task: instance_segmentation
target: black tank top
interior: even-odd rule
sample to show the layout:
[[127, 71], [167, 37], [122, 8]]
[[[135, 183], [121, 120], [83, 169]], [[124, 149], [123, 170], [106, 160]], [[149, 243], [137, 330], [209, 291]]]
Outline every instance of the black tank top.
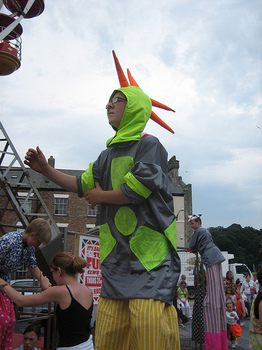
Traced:
[[62, 310], [59, 304], [58, 304], [56, 309], [57, 325], [59, 337], [58, 346], [63, 347], [74, 346], [82, 343], [88, 340], [90, 335], [90, 323], [92, 315], [93, 303], [88, 310], [83, 307], [73, 296], [69, 287], [66, 285], [72, 299], [71, 303], [67, 309]]

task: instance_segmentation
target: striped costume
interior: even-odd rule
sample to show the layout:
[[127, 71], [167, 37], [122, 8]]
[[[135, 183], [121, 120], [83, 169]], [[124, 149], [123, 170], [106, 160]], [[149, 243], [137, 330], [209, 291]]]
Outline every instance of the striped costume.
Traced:
[[225, 299], [222, 274], [221, 262], [225, 260], [220, 250], [216, 247], [208, 230], [201, 227], [194, 231], [191, 241], [189, 246], [191, 250], [197, 251], [200, 253], [202, 261], [206, 268], [206, 295], [203, 306], [205, 332], [204, 336], [205, 342], [205, 350], [222, 350], [227, 349], [227, 327], [226, 320]]

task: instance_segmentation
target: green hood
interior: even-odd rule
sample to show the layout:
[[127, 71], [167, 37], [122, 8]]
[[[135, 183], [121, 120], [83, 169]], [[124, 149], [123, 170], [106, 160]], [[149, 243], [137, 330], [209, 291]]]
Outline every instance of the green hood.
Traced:
[[110, 97], [109, 102], [113, 95], [118, 91], [122, 92], [127, 98], [127, 102], [123, 116], [118, 129], [114, 137], [110, 138], [107, 142], [107, 147], [117, 143], [139, 140], [148, 120], [150, 117], [152, 108], [152, 104], [150, 99], [139, 87], [133, 86], [128, 86], [115, 90]]

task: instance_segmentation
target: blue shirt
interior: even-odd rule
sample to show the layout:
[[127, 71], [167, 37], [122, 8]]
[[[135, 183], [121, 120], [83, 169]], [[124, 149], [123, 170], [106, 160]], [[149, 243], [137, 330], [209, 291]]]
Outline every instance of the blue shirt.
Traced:
[[0, 239], [0, 277], [9, 283], [11, 278], [10, 274], [15, 271], [22, 268], [24, 266], [32, 268], [37, 267], [37, 264], [35, 256], [35, 247], [29, 247], [24, 243], [22, 241], [22, 235], [23, 231], [17, 231], [15, 232], [11, 232], [3, 235]]

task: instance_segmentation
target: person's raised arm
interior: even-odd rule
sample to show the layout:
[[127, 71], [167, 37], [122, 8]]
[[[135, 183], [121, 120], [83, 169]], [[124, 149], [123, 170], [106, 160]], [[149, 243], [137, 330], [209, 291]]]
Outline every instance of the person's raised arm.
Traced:
[[41, 305], [52, 302], [59, 302], [63, 296], [62, 294], [61, 296], [61, 286], [57, 286], [49, 288], [43, 292], [31, 295], [24, 295], [14, 289], [11, 285], [0, 278], [0, 290], [7, 294], [12, 301], [19, 307], [34, 306]]
[[46, 160], [46, 158], [38, 146], [36, 150], [31, 148], [27, 151], [25, 158], [24, 163], [37, 172], [41, 173], [51, 181], [55, 183], [59, 186], [71, 192], [77, 193], [77, 186], [76, 177], [64, 174], [50, 166]]
[[40, 282], [40, 286], [42, 290], [46, 290], [47, 288], [51, 287], [51, 284], [49, 280], [46, 276], [44, 276], [41, 270], [37, 267], [31, 268], [33, 267], [28, 267], [28, 269], [33, 276]]

